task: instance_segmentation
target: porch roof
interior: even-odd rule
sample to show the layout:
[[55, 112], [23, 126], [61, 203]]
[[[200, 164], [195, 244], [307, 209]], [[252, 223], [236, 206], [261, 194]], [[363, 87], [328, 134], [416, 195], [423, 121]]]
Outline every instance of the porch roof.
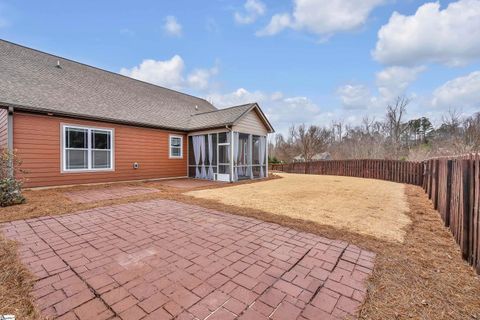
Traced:
[[211, 128], [217, 128], [221, 126], [227, 126], [234, 125], [244, 116], [250, 111], [255, 110], [267, 129], [268, 133], [274, 132], [273, 128], [257, 103], [251, 103], [242, 105], [225, 108], [193, 115], [191, 117], [189, 127], [191, 131], [208, 129]]

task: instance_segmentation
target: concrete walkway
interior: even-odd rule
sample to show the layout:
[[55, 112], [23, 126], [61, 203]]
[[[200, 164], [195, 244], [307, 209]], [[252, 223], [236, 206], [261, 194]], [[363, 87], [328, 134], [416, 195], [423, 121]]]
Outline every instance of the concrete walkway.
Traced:
[[168, 200], [154, 200], [99, 208], [67, 215], [17, 221], [1, 225], [6, 237], [20, 241], [19, 250], [23, 261], [38, 278], [33, 292], [44, 315], [62, 319], [210, 319], [340, 319], [354, 316], [356, 309], [365, 298], [365, 280], [373, 268], [374, 254], [344, 242], [332, 240], [254, 219], [224, 213]]

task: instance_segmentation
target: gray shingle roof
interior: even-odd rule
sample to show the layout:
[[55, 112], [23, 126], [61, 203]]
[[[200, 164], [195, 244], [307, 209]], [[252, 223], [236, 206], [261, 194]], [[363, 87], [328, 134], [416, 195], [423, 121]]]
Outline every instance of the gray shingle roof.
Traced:
[[[24, 110], [53, 112], [55, 114], [81, 117], [188, 131], [195, 129], [218, 127], [232, 123], [253, 105], [245, 105], [218, 110], [206, 100], [140, 81], [63, 58], [0, 40], [0, 105], [17, 107]], [[59, 60], [60, 67], [56, 67]]]
[[251, 109], [257, 104], [253, 103], [228, 108], [197, 114], [192, 116], [189, 125], [190, 129], [197, 129], [210, 127], [215, 124], [219, 123], [223, 123], [227, 125], [235, 123], [239, 118]]

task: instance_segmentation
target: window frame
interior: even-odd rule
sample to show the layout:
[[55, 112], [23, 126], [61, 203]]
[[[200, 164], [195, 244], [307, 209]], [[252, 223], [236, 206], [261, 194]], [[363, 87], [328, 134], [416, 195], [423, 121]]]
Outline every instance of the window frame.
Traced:
[[[75, 173], [98, 172], [108, 172], [115, 171], [115, 142], [114, 135], [115, 131], [113, 128], [109, 128], [74, 124], [61, 124], [61, 137], [60, 141], [61, 159], [61, 173]], [[67, 150], [73, 150], [78, 149], [76, 148], [67, 148], [65, 144], [66, 142], [66, 136], [67, 128], [76, 129], [87, 130], [87, 168], [75, 169], [68, 169], [66, 160], [67, 156]], [[110, 133], [110, 149], [93, 149], [92, 142], [92, 131], [104, 131]], [[93, 163], [92, 154], [96, 150], [110, 151], [110, 168], [93, 168]], [[80, 150], [85, 150], [85, 148], [78, 148]]]
[[[169, 137], [169, 158], [172, 159], [183, 159], [183, 136], [181, 135], [170, 134]], [[180, 147], [172, 146], [172, 138], [179, 138], [180, 140]], [[180, 148], [180, 154], [179, 156], [175, 155], [172, 155], [172, 147], [175, 148]]]

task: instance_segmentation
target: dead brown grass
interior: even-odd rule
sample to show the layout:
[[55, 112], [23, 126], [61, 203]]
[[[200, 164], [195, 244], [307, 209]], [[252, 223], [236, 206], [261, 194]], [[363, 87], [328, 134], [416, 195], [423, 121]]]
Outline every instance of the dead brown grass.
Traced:
[[406, 214], [408, 207], [404, 190], [405, 185], [386, 181], [339, 176], [324, 176], [281, 173], [281, 179], [250, 185], [240, 185], [214, 190], [208, 189], [189, 192], [187, 194], [195, 197], [217, 201], [229, 205], [260, 210], [274, 214], [282, 215], [346, 229], [356, 233], [374, 236], [385, 240], [402, 242], [405, 234], [404, 228], [411, 222]]
[[12, 241], [7, 240], [0, 235], [0, 315], [11, 314], [16, 315], [16, 319], [38, 319], [39, 315], [32, 302], [33, 299], [30, 292], [33, 284], [33, 278], [29, 272], [18, 260], [16, 244]]
[[[404, 244], [384, 241], [370, 235], [362, 235], [349, 230], [270, 213], [264, 211], [223, 204], [217, 201], [196, 198], [182, 194], [186, 190], [167, 187], [157, 182], [127, 184], [158, 188], [160, 192], [127, 198], [87, 204], [74, 204], [62, 195], [68, 189], [57, 189], [25, 192], [29, 203], [23, 205], [0, 209], [0, 220], [5, 221], [46, 215], [61, 214], [94, 207], [160, 198], [175, 200], [277, 223], [300, 230], [314, 233], [331, 238], [342, 239], [376, 252], [377, 256], [374, 272], [370, 280], [368, 295], [360, 314], [363, 319], [480, 319], [480, 281], [473, 271], [461, 258], [459, 251], [450, 234], [443, 226], [438, 214], [432, 207], [430, 202], [420, 188], [412, 186], [405, 186], [406, 199], [410, 208], [407, 214], [412, 222], [405, 230], [406, 234]], [[20, 319], [34, 319], [36, 315], [31, 298], [27, 293], [30, 288], [30, 278], [14, 254], [11, 242], [1, 241], [0, 272], [0, 279], [8, 278], [8, 274], [14, 275], [9, 285], [0, 282], [0, 302], [3, 307], [4, 301], [9, 305], [9, 309], [26, 316]], [[69, 187], [69, 191], [92, 187]], [[112, 186], [96, 186], [93, 188], [103, 188]], [[7, 293], [18, 298], [6, 297]], [[218, 188], [222, 185], [208, 188]]]

